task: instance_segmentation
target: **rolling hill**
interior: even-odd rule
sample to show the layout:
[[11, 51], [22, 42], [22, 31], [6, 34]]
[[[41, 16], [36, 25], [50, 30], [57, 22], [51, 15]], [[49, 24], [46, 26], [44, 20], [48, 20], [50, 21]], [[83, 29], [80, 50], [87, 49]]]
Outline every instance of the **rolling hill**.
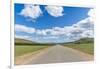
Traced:
[[94, 42], [94, 38], [84, 38], [80, 39], [76, 41], [75, 41], [71, 43], [78, 44], [89, 43], [93, 43]]
[[53, 43], [41, 43], [28, 40], [25, 39], [15, 38], [15, 45], [51, 45], [51, 46], [55, 44]]
[[23, 39], [15, 38], [15, 44], [17, 45], [21, 45], [30, 44], [34, 44], [34, 42], [31, 42], [33, 41]]
[[93, 55], [94, 53], [94, 38], [83, 38], [76, 41], [67, 43], [62, 44], [64, 45], [63, 46], [75, 49], [83, 52], [86, 53]]

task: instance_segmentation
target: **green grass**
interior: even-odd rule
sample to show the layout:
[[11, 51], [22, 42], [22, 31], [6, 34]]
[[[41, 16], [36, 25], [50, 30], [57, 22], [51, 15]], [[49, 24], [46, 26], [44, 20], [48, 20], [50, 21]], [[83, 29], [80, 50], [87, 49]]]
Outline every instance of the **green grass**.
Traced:
[[49, 46], [40, 46], [28, 45], [22, 46], [24, 45], [15, 45], [15, 57], [23, 55], [28, 53], [37, 51], [38, 50], [43, 49]]
[[65, 46], [79, 50], [86, 53], [91, 54], [93, 55], [94, 53], [94, 44], [92, 43], [85, 43], [83, 44], [67, 44], [63, 46]]

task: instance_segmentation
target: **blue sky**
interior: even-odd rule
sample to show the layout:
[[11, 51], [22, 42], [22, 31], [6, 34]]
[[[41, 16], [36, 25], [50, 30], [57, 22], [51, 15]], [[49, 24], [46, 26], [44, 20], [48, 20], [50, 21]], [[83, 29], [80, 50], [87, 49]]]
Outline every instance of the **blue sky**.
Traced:
[[[78, 29], [78, 31], [84, 28], [82, 27], [83, 28], [79, 28], [79, 22], [81, 25], [82, 20], [85, 21], [86, 21], [87, 18], [88, 20], [88, 22], [91, 15], [87, 14], [90, 12], [91, 8], [74, 7], [56, 6], [39, 5], [29, 5], [19, 4], [15, 4], [15, 8], [14, 12], [15, 18], [15, 35], [16, 37], [29, 39], [37, 42], [54, 42], [59, 43], [72, 41], [78, 39], [82, 37], [81, 34], [82, 34], [87, 31], [79, 31], [83, 33], [74, 34], [71, 33], [73, 33], [72, 30], [76, 30], [74, 32], [76, 33], [77, 31]], [[77, 25], [77, 30], [76, 29], [74, 26], [75, 25]], [[72, 37], [78, 37], [76, 38], [70, 38]], [[89, 31], [91, 31], [90, 28]], [[71, 30], [70, 31], [70, 32], [67, 31]], [[87, 35], [84, 36], [87, 37]], [[89, 22], [87, 23], [90, 24]], [[93, 32], [93, 27], [92, 30]], [[86, 27], [85, 29], [87, 29]]]

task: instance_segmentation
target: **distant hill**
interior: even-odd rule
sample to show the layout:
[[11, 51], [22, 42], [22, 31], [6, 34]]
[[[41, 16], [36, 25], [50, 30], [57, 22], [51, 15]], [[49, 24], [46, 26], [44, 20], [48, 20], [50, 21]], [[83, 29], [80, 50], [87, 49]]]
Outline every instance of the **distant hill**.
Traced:
[[40, 43], [28, 40], [25, 39], [15, 38], [15, 45], [51, 45], [51, 46], [55, 44], [52, 43]]
[[18, 43], [34, 43], [32, 41], [23, 39], [15, 38], [15, 42]]
[[80, 39], [76, 41], [72, 42], [68, 42], [71, 43], [77, 44], [88, 43], [93, 43], [94, 42], [94, 38], [83, 38], [81, 39]]
[[63, 43], [41, 43], [35, 42], [28, 40], [23, 39], [15, 38], [15, 45], [50, 45], [63, 44], [61, 45], [66, 44], [79, 44], [90, 43], [94, 43], [94, 38], [83, 38], [73, 42]]
[[15, 44], [20, 44], [18, 45], [27, 44], [33, 44], [35, 43], [29, 40], [22, 39], [18, 38], [15, 38]]

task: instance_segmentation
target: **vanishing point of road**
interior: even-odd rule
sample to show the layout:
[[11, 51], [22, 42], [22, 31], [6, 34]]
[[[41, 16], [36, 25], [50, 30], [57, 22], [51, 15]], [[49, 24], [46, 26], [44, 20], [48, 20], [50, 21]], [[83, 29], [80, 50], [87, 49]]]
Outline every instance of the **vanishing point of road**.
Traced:
[[93, 60], [93, 57], [90, 56], [86, 54], [76, 50], [66, 47], [60, 45], [56, 45], [54, 46], [47, 48], [49, 49], [44, 50], [38, 54], [37, 55], [39, 56], [33, 56], [31, 60], [32, 61], [28, 61], [30, 62], [26, 64], [41, 64], [54, 63], [70, 62], [76, 62], [85, 61], [89, 61]]

